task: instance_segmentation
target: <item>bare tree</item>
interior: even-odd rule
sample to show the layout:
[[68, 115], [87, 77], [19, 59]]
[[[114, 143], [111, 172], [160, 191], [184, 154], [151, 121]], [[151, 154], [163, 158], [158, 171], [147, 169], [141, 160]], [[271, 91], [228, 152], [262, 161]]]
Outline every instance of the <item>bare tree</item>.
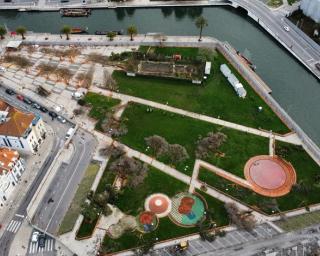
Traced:
[[237, 207], [235, 203], [226, 203], [225, 206], [225, 208], [228, 214], [230, 219], [235, 225], [248, 231], [250, 231], [255, 227], [256, 223], [255, 219], [254, 218], [251, 213], [251, 212], [244, 211], [240, 211], [238, 207]]
[[182, 146], [178, 144], [171, 144], [173, 145], [169, 145], [169, 147], [168, 154], [172, 162], [176, 164], [184, 161], [189, 158], [189, 156], [186, 149]]
[[114, 137], [118, 137], [126, 134], [128, 131], [126, 126], [122, 120], [118, 120], [111, 114], [113, 113], [107, 113], [105, 118], [104, 119], [101, 124], [101, 128], [103, 132], [107, 133], [109, 136]]
[[125, 151], [124, 146], [120, 145], [118, 146], [111, 145], [109, 145], [105, 147], [100, 149], [100, 155], [105, 156], [109, 156], [115, 159], [125, 154]]
[[113, 78], [107, 70], [104, 70], [104, 77], [103, 75], [104, 83], [105, 87], [109, 90], [114, 91], [118, 90], [118, 86], [116, 80], [114, 79]]
[[197, 143], [196, 153], [196, 157], [201, 159], [205, 159], [209, 157], [210, 153], [213, 153], [217, 151], [219, 147], [220, 147], [227, 138], [228, 137], [224, 134], [220, 132], [215, 133], [213, 132], [209, 132], [206, 137], [199, 139]]
[[169, 148], [169, 144], [166, 140], [166, 139], [158, 135], [155, 135], [145, 138], [145, 141], [148, 146], [155, 152], [156, 157], [162, 156], [168, 153]]
[[135, 187], [142, 183], [143, 181], [147, 176], [148, 168], [146, 164], [143, 164], [139, 161], [124, 155], [121, 156], [121, 157], [112, 163], [110, 167], [110, 171], [115, 172], [119, 177], [127, 179], [127, 185], [131, 187]]

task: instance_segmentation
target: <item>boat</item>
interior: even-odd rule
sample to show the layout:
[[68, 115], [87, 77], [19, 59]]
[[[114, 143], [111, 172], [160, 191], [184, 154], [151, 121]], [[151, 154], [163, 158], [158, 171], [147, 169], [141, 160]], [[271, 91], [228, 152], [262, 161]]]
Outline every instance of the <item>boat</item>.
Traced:
[[115, 35], [123, 35], [123, 30], [118, 30], [120, 31], [95, 31], [95, 35], [106, 35], [110, 32], [113, 32], [117, 34]]
[[72, 29], [71, 27], [71, 32], [69, 33], [74, 34], [82, 34], [87, 33], [88, 29], [88, 27], [83, 28], [79, 27], [73, 27]]
[[91, 9], [85, 9], [81, 8], [83, 9], [60, 9], [60, 12], [61, 16], [66, 17], [88, 17], [91, 13]]
[[247, 64], [254, 72], [256, 70], [256, 66], [250, 61], [248, 57], [245, 56], [245, 54], [243, 54], [238, 51], [237, 52], [237, 53]]

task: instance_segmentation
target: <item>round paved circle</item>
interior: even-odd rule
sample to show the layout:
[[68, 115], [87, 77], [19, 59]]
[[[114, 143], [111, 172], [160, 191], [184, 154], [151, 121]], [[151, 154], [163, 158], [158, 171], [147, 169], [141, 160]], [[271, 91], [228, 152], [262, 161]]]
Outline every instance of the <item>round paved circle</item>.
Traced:
[[250, 188], [254, 191], [259, 194], [270, 197], [279, 197], [285, 195], [289, 193], [292, 187], [296, 182], [296, 173], [293, 166], [288, 162], [277, 156], [261, 155], [250, 158], [245, 165], [244, 172], [245, 177], [252, 187]]
[[254, 161], [250, 167], [250, 175], [252, 180], [259, 186], [263, 188], [270, 189], [275, 189], [280, 187], [285, 183], [286, 179], [286, 174], [284, 168], [278, 163], [270, 159], [261, 159], [263, 160], [258, 160]]
[[157, 193], [158, 194], [153, 194], [148, 197], [145, 202], [145, 209], [148, 211], [150, 211], [157, 215], [157, 217], [164, 217], [168, 215], [170, 213], [171, 209], [171, 199], [167, 196], [165, 194]]

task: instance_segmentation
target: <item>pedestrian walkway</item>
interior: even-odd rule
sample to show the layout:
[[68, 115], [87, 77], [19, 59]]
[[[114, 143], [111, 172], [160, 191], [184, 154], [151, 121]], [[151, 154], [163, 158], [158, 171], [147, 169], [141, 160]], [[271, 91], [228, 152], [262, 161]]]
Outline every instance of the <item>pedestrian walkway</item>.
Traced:
[[[234, 123], [226, 121], [216, 118], [188, 111], [174, 107], [144, 99], [115, 92], [95, 87], [91, 87], [90, 91], [97, 93], [116, 99], [123, 101], [129, 102], [133, 102], [156, 108], [188, 117], [226, 127], [240, 131], [268, 138], [270, 137], [270, 132], [248, 127]], [[298, 137], [291, 136], [292, 134], [289, 136], [274, 135], [275, 139], [281, 141], [298, 145], [302, 145]]]
[[30, 240], [28, 251], [28, 255], [36, 255], [41, 253], [41, 255], [46, 255], [46, 253], [51, 252], [54, 250], [55, 246], [55, 241], [53, 238], [47, 237], [47, 238], [45, 241], [45, 245], [44, 247], [40, 247], [38, 241], [37, 242], [33, 242]]
[[15, 220], [11, 220], [11, 221], [8, 226], [7, 225], [6, 231], [14, 233], [16, 233], [20, 227], [22, 223], [22, 221]]

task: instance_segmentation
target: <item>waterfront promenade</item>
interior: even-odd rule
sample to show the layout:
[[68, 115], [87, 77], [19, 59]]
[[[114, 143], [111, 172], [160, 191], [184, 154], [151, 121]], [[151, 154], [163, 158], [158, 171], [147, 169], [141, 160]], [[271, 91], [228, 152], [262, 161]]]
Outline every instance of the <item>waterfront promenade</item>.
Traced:
[[161, 41], [158, 36], [144, 35], [137, 35], [132, 42], [129, 36], [117, 36], [113, 41], [109, 41], [105, 36], [83, 35], [72, 35], [70, 40], [66, 40], [64, 36], [61, 39], [60, 35], [52, 34], [33, 34], [27, 35], [27, 37], [24, 41], [25, 44], [42, 45], [63, 45], [86, 46], [128, 46], [151, 45], [176, 46], [207, 47], [218, 48], [251, 85], [255, 90], [270, 106], [273, 110], [286, 124], [286, 125], [296, 133], [301, 141], [303, 146], [317, 163], [320, 164], [320, 150], [317, 146], [300, 127], [272, 97], [267, 89], [267, 85], [251, 70], [249, 66], [245, 65], [240, 57], [236, 53], [235, 49], [226, 42], [221, 42], [214, 38], [205, 36], [201, 42], [198, 41], [198, 37], [186, 36], [166, 36], [165, 41]]
[[254, 20], [297, 59], [311, 72], [320, 80], [320, 72], [315, 66], [316, 63], [320, 62], [320, 46], [312, 42], [308, 36], [296, 29], [291, 29], [289, 32], [284, 29], [284, 26], [292, 26], [291, 22], [286, 17], [293, 9], [298, 7], [296, 4], [294, 8], [289, 8], [286, 6], [272, 10], [259, 0], [205, 0], [183, 1], [160, 1], [136, 0], [121, 2], [93, 1], [90, 0], [84, 3], [81, 1], [73, 0], [68, 3], [61, 4], [60, 1], [48, 1], [43, 0], [39, 1], [26, 1], [7, 4], [3, 3], [0, 5], [0, 9], [6, 10], [11, 9], [27, 11], [57, 11], [62, 8], [82, 7], [91, 8], [116, 8], [120, 7], [133, 8], [164, 7], [168, 6], [172, 7], [179, 6], [212, 6], [227, 5], [236, 8], [240, 7], [247, 11], [248, 16]]

